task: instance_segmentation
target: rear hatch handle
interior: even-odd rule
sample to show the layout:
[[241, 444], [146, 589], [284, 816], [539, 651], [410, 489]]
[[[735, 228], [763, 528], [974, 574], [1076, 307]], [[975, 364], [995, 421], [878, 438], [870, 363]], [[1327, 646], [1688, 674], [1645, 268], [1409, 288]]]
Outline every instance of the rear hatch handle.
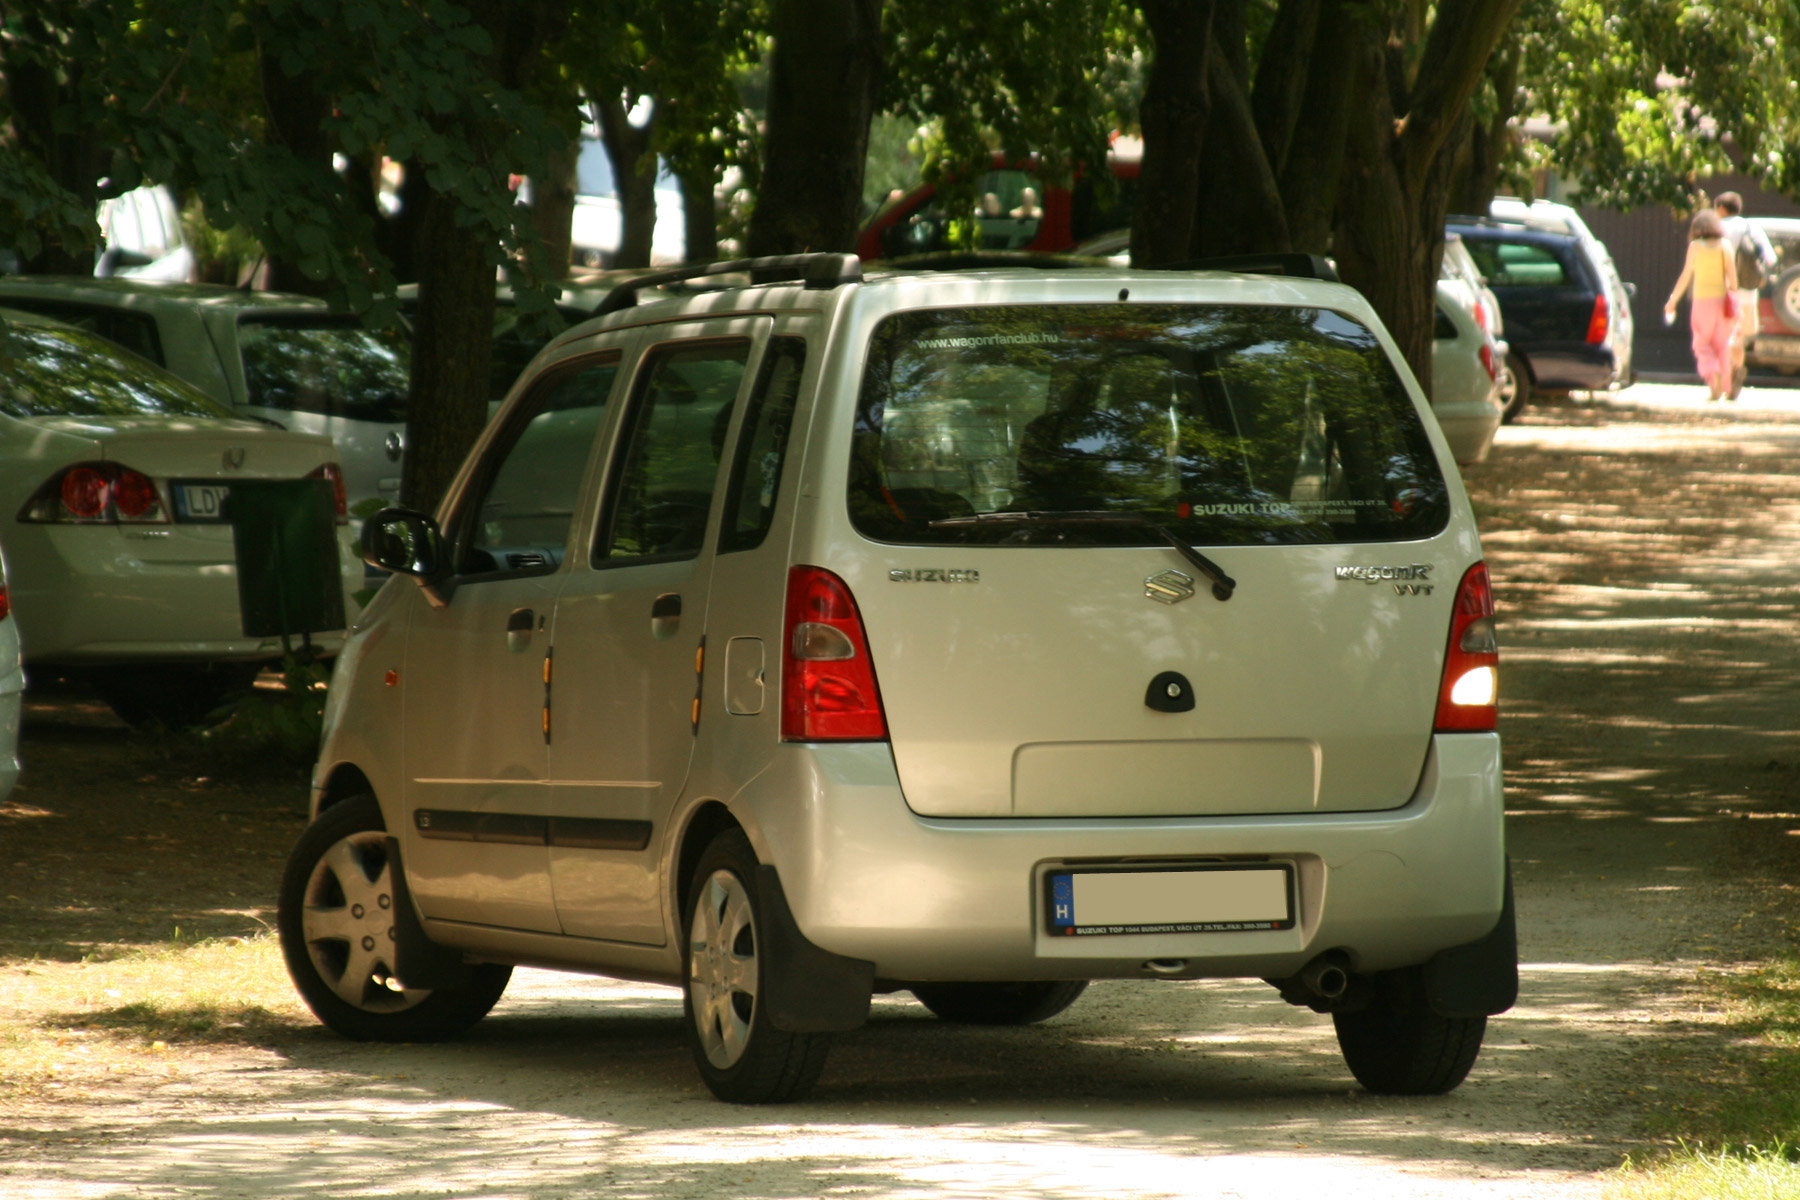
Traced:
[[1234, 593], [1237, 582], [1218, 565], [1160, 522], [1137, 514], [1084, 511], [1062, 512], [1021, 511], [1017, 512], [994, 512], [944, 518], [928, 522], [932, 528], [990, 524], [1062, 525], [1073, 524], [1111, 524], [1141, 527], [1155, 534], [1179, 553], [1211, 583], [1212, 594], [1220, 601], [1228, 601]]

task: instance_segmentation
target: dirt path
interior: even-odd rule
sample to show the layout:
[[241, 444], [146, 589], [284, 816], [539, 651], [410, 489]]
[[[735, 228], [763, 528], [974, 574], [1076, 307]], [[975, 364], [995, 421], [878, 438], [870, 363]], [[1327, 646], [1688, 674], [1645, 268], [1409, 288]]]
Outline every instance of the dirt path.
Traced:
[[[1486, 1049], [1464, 1088], [1442, 1100], [1379, 1099], [1354, 1089], [1324, 1018], [1288, 1007], [1259, 983], [1098, 984], [1067, 1014], [1035, 1029], [999, 1031], [942, 1026], [910, 1002], [880, 1000], [868, 1028], [838, 1040], [818, 1092], [804, 1105], [745, 1111], [713, 1103], [687, 1062], [674, 991], [524, 971], [494, 1016], [458, 1044], [436, 1048], [351, 1046], [304, 1020], [286, 997], [245, 997], [244, 1028], [142, 1052], [127, 1069], [82, 1070], [82, 1043], [99, 1025], [130, 1031], [133, 983], [107, 962], [76, 964], [82, 944], [252, 931], [268, 913], [279, 857], [299, 827], [299, 791], [290, 784], [203, 780], [67, 696], [35, 708], [27, 737], [27, 782], [0, 816], [0, 1008], [32, 1008], [46, 987], [86, 971], [87, 1000], [70, 1013], [67, 1063], [43, 1086], [0, 1087], [0, 1195], [27, 1197], [454, 1197], [483, 1200], [595, 1197], [1284, 1197], [1578, 1197], [1599, 1194], [1602, 1171], [1646, 1145], [1670, 1071], [1731, 1033], [1695, 999], [1695, 974], [1745, 960], [1790, 934], [1773, 914], [1769, 884], [1724, 851], [1748, 830], [1787, 829], [1800, 787], [1794, 692], [1800, 649], [1793, 582], [1800, 522], [1789, 466], [1800, 454], [1800, 410], [1778, 393], [1729, 411], [1702, 411], [1682, 390], [1639, 387], [1637, 402], [1551, 409], [1505, 432], [1491, 462], [1470, 470], [1503, 614], [1505, 725], [1525, 977], [1520, 1007], [1491, 1024]], [[0, 1041], [0, 1085], [23, 1069]]]

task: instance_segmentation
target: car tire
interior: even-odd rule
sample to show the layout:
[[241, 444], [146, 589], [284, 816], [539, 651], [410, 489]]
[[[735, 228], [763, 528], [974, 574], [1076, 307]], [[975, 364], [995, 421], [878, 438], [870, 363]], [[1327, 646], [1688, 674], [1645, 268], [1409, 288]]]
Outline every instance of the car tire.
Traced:
[[1779, 275], [1771, 287], [1771, 303], [1775, 315], [1791, 334], [1800, 332], [1800, 265], [1788, 269]]
[[964, 982], [920, 984], [910, 988], [915, 997], [938, 1018], [955, 1023], [996, 1026], [1016, 1026], [1041, 1022], [1066, 1010], [1086, 989], [1087, 981], [1032, 981], [1028, 982]]
[[1535, 387], [1529, 368], [1522, 356], [1515, 352], [1509, 352], [1506, 361], [1513, 383], [1512, 393], [1503, 410], [1502, 423], [1512, 423], [1534, 399]]
[[473, 965], [465, 985], [427, 990], [403, 987], [394, 976], [393, 891], [386, 833], [376, 798], [364, 792], [326, 809], [303, 833], [290, 854], [280, 889], [277, 926], [286, 967], [303, 1000], [323, 1024], [343, 1036], [359, 1041], [437, 1042], [459, 1035], [484, 1017], [502, 997], [513, 968], [497, 964]]
[[250, 692], [261, 664], [251, 663], [124, 665], [102, 669], [93, 674], [95, 686], [107, 704], [119, 718], [138, 731], [188, 728], [219, 723], [227, 714], [221, 711], [228, 702]]
[[1433, 1011], [1428, 1003], [1423, 967], [1413, 967], [1375, 974], [1372, 979], [1372, 994], [1365, 1006], [1332, 1014], [1340, 1049], [1355, 1078], [1367, 1091], [1380, 1095], [1435, 1095], [1450, 1092], [1465, 1079], [1480, 1050], [1486, 1027], [1486, 1017], [1445, 1017]]
[[829, 1035], [791, 1033], [774, 1027], [762, 998], [769, 957], [763, 953], [765, 924], [755, 883], [758, 860], [744, 832], [733, 828], [717, 834], [698, 859], [684, 907], [684, 1009], [689, 1046], [703, 1080], [718, 1099], [741, 1104], [777, 1103], [799, 1099], [811, 1090], [823, 1069], [830, 1043]]

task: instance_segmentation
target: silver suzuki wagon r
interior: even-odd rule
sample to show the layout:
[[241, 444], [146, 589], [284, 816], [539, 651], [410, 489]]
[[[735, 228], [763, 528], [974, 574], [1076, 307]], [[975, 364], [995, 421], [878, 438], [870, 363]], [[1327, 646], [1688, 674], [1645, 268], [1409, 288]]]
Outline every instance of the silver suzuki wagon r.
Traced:
[[488, 1013], [521, 963], [683, 987], [695, 1065], [716, 1096], [745, 1103], [797, 1098], [819, 1078], [829, 1037], [864, 1022], [872, 993], [908, 990], [943, 1020], [1006, 1025], [1053, 1017], [1095, 979], [1264, 978], [1292, 1003], [1331, 1013], [1348, 1069], [1371, 1092], [1442, 1093], [1462, 1082], [1492, 1015], [1516, 997], [1516, 948], [1504, 838], [1493, 607], [1471, 508], [1425, 399], [1368, 304], [1314, 259], [1274, 260], [1266, 271], [978, 268], [877, 273], [842, 255], [717, 264], [633, 281], [538, 354], [484, 434], [435, 516], [388, 509], [363, 534], [369, 561], [393, 572], [338, 656], [307, 828], [282, 882], [279, 933], [296, 986], [323, 1023], [354, 1039], [417, 1041], [453, 1036]]

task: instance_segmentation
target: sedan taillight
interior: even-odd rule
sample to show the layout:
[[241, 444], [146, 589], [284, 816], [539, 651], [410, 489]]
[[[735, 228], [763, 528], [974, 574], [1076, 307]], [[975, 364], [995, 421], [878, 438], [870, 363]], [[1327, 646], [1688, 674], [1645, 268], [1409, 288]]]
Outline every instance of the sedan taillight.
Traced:
[[345, 482], [341, 468], [337, 463], [325, 463], [308, 474], [307, 478], [317, 479], [321, 478], [329, 480], [333, 486], [336, 522], [340, 525], [347, 525], [349, 520], [348, 515], [347, 494]]
[[1464, 575], [1456, 596], [1434, 728], [1438, 732], [1494, 731], [1497, 727], [1498, 650], [1494, 619], [1495, 611], [1488, 572], [1484, 563], [1476, 563]]
[[7, 587], [4, 582], [0, 582], [0, 620], [4, 620], [8, 617], [10, 610], [10, 602]]
[[168, 511], [154, 481], [142, 473], [112, 462], [101, 461], [76, 464], [56, 474], [35, 492], [18, 515], [20, 522], [66, 524], [132, 524], [169, 523]]

